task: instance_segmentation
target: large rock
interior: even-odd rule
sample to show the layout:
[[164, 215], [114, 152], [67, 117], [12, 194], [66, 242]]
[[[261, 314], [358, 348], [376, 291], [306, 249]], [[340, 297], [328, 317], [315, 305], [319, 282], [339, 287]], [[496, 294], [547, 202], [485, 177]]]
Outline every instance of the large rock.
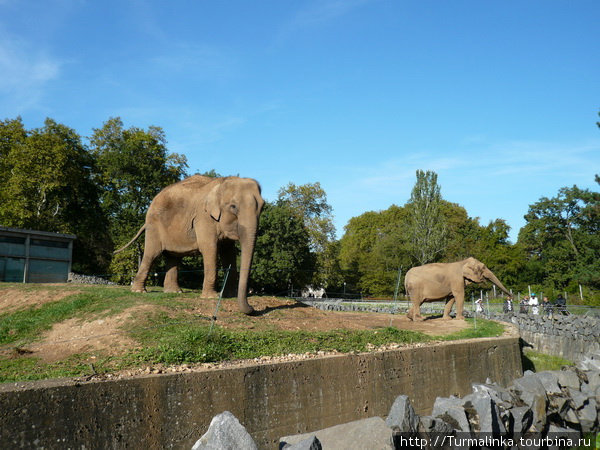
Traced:
[[312, 436], [316, 436], [323, 448], [327, 450], [346, 450], [350, 448], [360, 450], [383, 449], [393, 449], [392, 436], [392, 430], [388, 427], [383, 419], [379, 417], [373, 417], [331, 427], [310, 433], [282, 437], [280, 440], [280, 447], [296, 444]]
[[439, 434], [452, 435], [454, 431], [454, 428], [442, 420], [438, 418], [434, 418], [433, 416], [421, 416], [419, 419], [419, 425], [418, 430], [420, 434], [428, 434], [435, 433]]
[[510, 426], [508, 431], [512, 434], [522, 434], [530, 431], [531, 426], [533, 422], [533, 413], [531, 409], [527, 406], [523, 406], [519, 407], [515, 407], [509, 410], [510, 416]]
[[538, 373], [535, 375], [542, 384], [547, 394], [561, 394], [562, 392], [560, 387], [558, 383], [558, 377], [553, 373], [549, 371], [544, 371]]
[[491, 433], [494, 435], [504, 434], [506, 430], [500, 416], [500, 412], [496, 404], [488, 393], [480, 392], [476, 392], [463, 397], [463, 406], [466, 412], [473, 431], [480, 432]]
[[594, 390], [598, 387], [600, 387], [600, 370], [590, 370], [586, 372], [586, 373], [588, 381], [586, 384], [592, 389], [590, 390]]
[[598, 416], [597, 407], [595, 399], [591, 399], [586, 402], [584, 406], [576, 412], [583, 432], [587, 433], [593, 430], [598, 420]]
[[586, 395], [579, 390], [574, 389], [570, 388], [566, 388], [569, 396], [570, 397], [573, 409], [578, 410], [583, 407], [586, 402], [587, 402], [588, 398]]
[[294, 444], [283, 443], [280, 446], [280, 450], [322, 450], [322, 446], [320, 442], [317, 437], [314, 435]]
[[569, 369], [565, 370], [561, 370], [549, 371], [556, 375], [560, 386], [565, 388], [580, 389], [580, 381], [578, 376], [576, 372], [572, 370]]
[[229, 450], [246, 449], [251, 450], [258, 449], [254, 441], [244, 427], [232, 413], [226, 411], [213, 418], [207, 432], [193, 445], [192, 450]]
[[547, 400], [546, 394], [546, 390], [544, 386], [536, 375], [529, 374], [515, 380], [514, 381], [512, 387], [520, 399], [529, 406], [532, 407], [536, 398], [541, 397]]
[[386, 419], [386, 425], [394, 431], [399, 431], [403, 433], [409, 433], [416, 432], [419, 424], [419, 418], [411, 404], [407, 395], [401, 395], [396, 398], [393, 404]]
[[512, 394], [509, 390], [494, 384], [488, 383], [485, 384], [473, 383], [472, 386], [473, 393], [483, 392], [488, 394], [496, 404], [499, 407], [503, 409], [508, 409], [512, 407], [515, 400]]
[[470, 432], [470, 425], [464, 408], [462, 405], [462, 400], [454, 397], [447, 398], [437, 397], [433, 407], [432, 416], [440, 419], [450, 425], [456, 430], [464, 432]]
[[536, 431], [540, 432], [544, 429], [546, 422], [548, 400], [545, 389], [539, 379], [534, 375], [527, 375], [514, 381], [512, 388], [523, 402], [530, 408], [533, 413], [533, 426]]

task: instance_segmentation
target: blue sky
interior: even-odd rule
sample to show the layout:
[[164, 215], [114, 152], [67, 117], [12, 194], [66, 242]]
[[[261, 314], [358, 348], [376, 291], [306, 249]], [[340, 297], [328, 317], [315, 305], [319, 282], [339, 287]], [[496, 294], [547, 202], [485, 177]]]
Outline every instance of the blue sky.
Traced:
[[444, 199], [460, 204], [483, 224], [500, 217], [512, 227], [511, 237], [515, 241], [528, 206], [544, 196], [555, 196], [560, 187], [574, 185], [599, 190], [593, 176], [600, 173], [600, 131], [594, 122], [600, 120], [600, 3], [596, 0], [561, 1], [361, 0], [182, 1], [0, 0], [0, 119], [22, 117], [28, 128], [40, 127], [48, 116], [87, 137], [110, 117], [121, 116], [126, 126], [160, 126], [165, 130], [170, 151], [187, 155], [191, 173], [214, 169], [220, 173], [253, 177], [261, 182], [265, 199], [275, 200], [278, 189], [290, 182], [298, 184], [320, 181], [333, 208], [339, 238], [348, 219], [366, 211], [386, 209], [392, 204], [402, 205], [409, 199], [417, 169], [437, 171]]

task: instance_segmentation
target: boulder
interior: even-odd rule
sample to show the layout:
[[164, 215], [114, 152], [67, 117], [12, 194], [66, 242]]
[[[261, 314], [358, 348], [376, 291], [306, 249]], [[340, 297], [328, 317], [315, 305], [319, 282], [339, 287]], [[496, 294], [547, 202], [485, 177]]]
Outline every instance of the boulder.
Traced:
[[497, 406], [503, 409], [508, 409], [512, 407], [515, 400], [513, 396], [509, 390], [496, 385], [488, 383], [484, 384], [473, 383], [472, 386], [473, 393], [485, 392], [490, 396]]
[[510, 415], [511, 419], [512, 430], [508, 430], [513, 434], [521, 434], [525, 433], [529, 431], [532, 425], [533, 421], [533, 414], [532, 409], [526, 406], [520, 407], [515, 407], [509, 410]]
[[476, 392], [463, 397], [463, 406], [465, 410], [473, 431], [491, 433], [494, 435], [504, 434], [506, 430], [500, 416], [500, 412], [496, 404], [488, 393], [480, 392]]
[[452, 435], [454, 430], [451, 426], [442, 420], [438, 418], [434, 418], [433, 416], [421, 416], [419, 419], [419, 424], [418, 429], [419, 433], [425, 434], [436, 433], [443, 434]]
[[464, 408], [462, 405], [462, 400], [455, 397], [447, 398], [437, 397], [433, 406], [432, 417], [439, 418], [451, 426], [456, 430], [464, 432], [470, 432], [470, 425]]
[[588, 399], [588, 397], [578, 389], [567, 388], [567, 390], [573, 409], [578, 410], [583, 407]]
[[248, 450], [259, 449], [254, 441], [244, 427], [232, 413], [226, 411], [213, 418], [207, 431], [193, 446], [191, 450], [234, 450], [243, 448]]
[[373, 417], [339, 425], [309, 433], [282, 437], [280, 440], [280, 447], [285, 447], [285, 445], [294, 445], [312, 436], [316, 436], [323, 448], [329, 450], [345, 450], [350, 448], [361, 450], [369, 450], [374, 448], [381, 449], [393, 449], [392, 431], [381, 417]]
[[280, 450], [322, 450], [322, 446], [320, 442], [317, 437], [314, 435], [294, 444], [283, 443], [280, 447]]
[[579, 422], [581, 426], [582, 432], [587, 433], [593, 430], [598, 419], [597, 405], [595, 399], [590, 399], [576, 412]]
[[592, 389], [590, 390], [594, 390], [598, 387], [600, 387], [600, 370], [590, 370], [586, 372], [586, 373], [588, 380], [587, 384]]
[[407, 395], [401, 395], [396, 398], [393, 404], [386, 419], [386, 425], [393, 430], [407, 433], [416, 432], [419, 424], [419, 418], [411, 404]]
[[535, 430], [540, 432], [544, 429], [546, 422], [548, 400], [545, 389], [536, 375], [527, 375], [514, 381], [512, 388], [523, 402], [530, 408], [533, 413], [533, 426]]
[[535, 375], [543, 386], [547, 394], [558, 394], [562, 393], [561, 389], [558, 383], [558, 377], [553, 373], [549, 371], [544, 371], [536, 374]]
[[578, 376], [576, 372], [572, 370], [555, 370], [550, 372], [556, 375], [560, 386], [565, 388], [580, 389], [580, 381]]
[[532, 407], [536, 398], [540, 397], [546, 400], [546, 389], [537, 376], [535, 374], [531, 375], [526, 375], [513, 381], [512, 388], [521, 400], [530, 407]]

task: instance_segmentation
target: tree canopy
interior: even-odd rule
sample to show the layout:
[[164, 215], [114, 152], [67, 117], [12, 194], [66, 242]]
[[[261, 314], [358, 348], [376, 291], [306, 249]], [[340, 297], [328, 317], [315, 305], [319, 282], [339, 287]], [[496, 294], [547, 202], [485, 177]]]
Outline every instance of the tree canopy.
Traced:
[[[319, 182], [297, 185], [291, 182], [280, 188], [276, 201], [266, 203], [261, 217], [250, 285], [258, 293], [279, 294], [311, 284], [331, 292], [361, 293], [365, 295], [392, 296], [400, 276], [413, 266], [434, 261], [449, 262], [472, 256], [484, 262], [510, 290], [525, 292], [529, 285], [545, 291], [578, 292], [581, 284], [591, 297], [600, 289], [600, 192], [575, 186], [560, 188], [554, 197], [543, 197], [530, 206], [516, 244], [509, 241], [510, 227], [501, 217], [483, 225], [460, 205], [443, 200], [436, 172], [419, 170], [410, 200], [404, 206], [392, 205], [382, 211], [368, 211], [349, 220], [340, 239], [336, 239], [333, 221], [333, 211]], [[0, 121], [0, 226], [76, 234], [73, 270], [93, 274], [112, 274], [114, 279], [127, 284], [137, 269], [143, 246], [143, 238], [126, 251], [113, 257], [111, 251], [127, 242], [145, 221], [145, 214], [154, 196], [162, 189], [188, 175], [186, 156], [169, 152], [164, 131], [157, 126], [126, 128], [120, 118], [111, 118], [93, 132], [87, 143], [72, 129], [49, 118], [42, 127], [28, 130], [18, 117]], [[189, 285], [198, 286], [201, 270], [197, 259], [186, 257], [182, 277], [197, 280]], [[220, 176], [214, 169], [206, 169], [205, 176]], [[161, 273], [161, 262], [152, 270]]]

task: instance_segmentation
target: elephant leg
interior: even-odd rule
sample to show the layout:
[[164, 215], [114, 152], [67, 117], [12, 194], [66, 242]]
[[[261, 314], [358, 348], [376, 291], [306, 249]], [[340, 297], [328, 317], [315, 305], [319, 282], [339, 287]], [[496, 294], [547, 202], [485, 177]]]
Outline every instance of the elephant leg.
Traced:
[[455, 297], [450, 297], [452, 298], [448, 299], [445, 305], [443, 316], [442, 320], [450, 320], [451, 318], [450, 314], [452, 307], [453, 306], [455, 302]]
[[151, 232], [150, 234], [147, 229], [146, 239], [143, 257], [140, 266], [132, 284], [131, 291], [134, 292], [146, 292], [145, 283], [150, 269], [154, 260], [162, 253], [162, 249], [158, 240], [153, 238]]
[[455, 300], [456, 306], [456, 319], [462, 320], [466, 319], [465, 318], [463, 314], [464, 302], [464, 290], [459, 291], [453, 294]]
[[207, 242], [199, 243], [199, 247], [203, 256], [204, 268], [204, 275], [202, 292], [201, 297], [204, 298], [215, 298], [219, 296], [215, 289], [217, 270], [217, 244], [216, 240], [213, 242], [205, 243]]
[[167, 270], [164, 281], [164, 292], [175, 293], [181, 293], [182, 291], [178, 284], [178, 265], [180, 261], [180, 258], [171, 255], [167, 255], [166, 258]]
[[231, 240], [224, 240], [219, 243], [219, 253], [221, 265], [225, 270], [230, 267], [223, 293], [223, 296], [227, 298], [236, 297], [237, 295], [238, 276], [236, 259], [237, 253], [235, 242]]
[[419, 321], [424, 320], [420, 313], [420, 307], [423, 301], [420, 295], [416, 293], [412, 293], [408, 295], [412, 301], [412, 305], [407, 314], [407, 319], [414, 321]]

